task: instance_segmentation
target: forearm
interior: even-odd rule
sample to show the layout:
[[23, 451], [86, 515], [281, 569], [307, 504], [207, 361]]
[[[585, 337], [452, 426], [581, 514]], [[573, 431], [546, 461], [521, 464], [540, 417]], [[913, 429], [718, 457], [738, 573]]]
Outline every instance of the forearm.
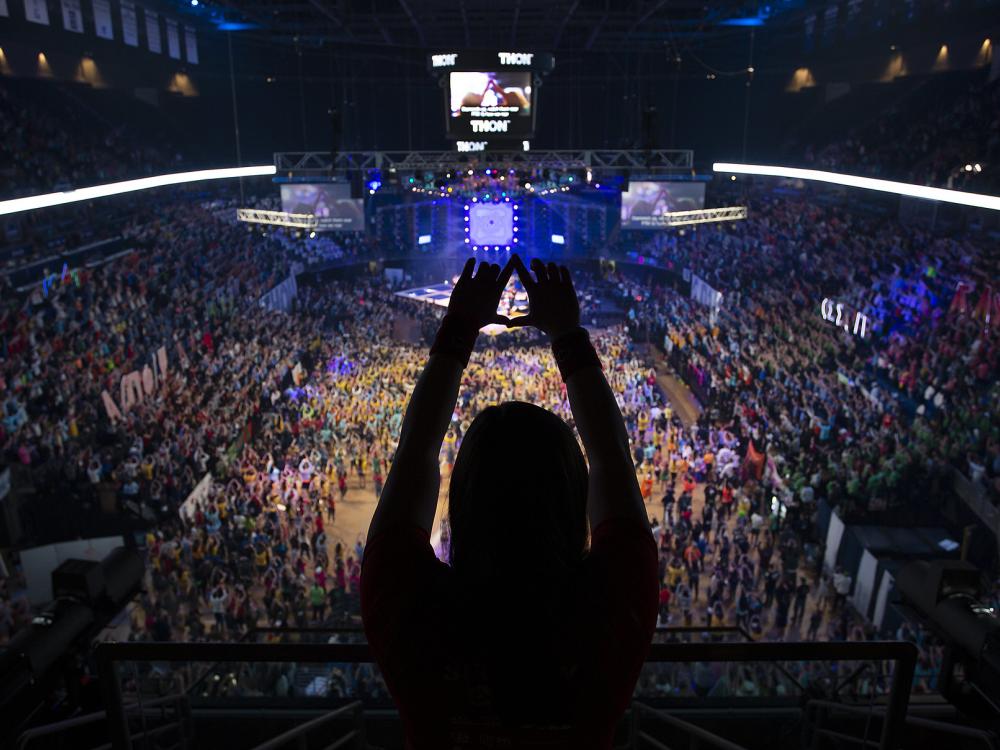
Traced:
[[369, 530], [369, 539], [381, 530], [397, 523], [413, 523], [430, 532], [436, 507], [440, 481], [438, 461], [442, 442], [454, 409], [464, 365], [454, 357], [443, 354], [433, 354], [429, 359], [411, 395], [401, 427], [400, 436], [395, 456]]
[[608, 518], [630, 518], [646, 524], [645, 510], [636, 478], [627, 434], [621, 412], [601, 369], [596, 366], [587, 366], [574, 371], [565, 382], [576, 427], [583, 443], [589, 465], [588, 512], [592, 529]]

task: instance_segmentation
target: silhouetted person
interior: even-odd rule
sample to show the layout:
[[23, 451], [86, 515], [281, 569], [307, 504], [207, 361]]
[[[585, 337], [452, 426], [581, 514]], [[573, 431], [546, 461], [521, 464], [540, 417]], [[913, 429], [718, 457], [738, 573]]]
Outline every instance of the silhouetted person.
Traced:
[[[409, 746], [420, 749], [496, 747], [609, 748], [615, 726], [629, 702], [655, 626], [658, 604], [657, 556], [635, 475], [624, 422], [586, 331], [579, 326], [579, 305], [567, 268], [532, 261], [533, 277], [515, 255], [506, 267], [468, 262], [452, 293], [448, 311], [408, 405], [395, 457], [370, 528], [362, 573], [362, 612], [368, 641], [402, 716]], [[450, 567], [435, 558], [429, 539], [439, 492], [439, 453], [453, 412], [462, 375], [481, 326], [492, 322], [534, 326], [549, 335], [590, 469], [569, 427], [555, 415], [533, 404], [509, 402], [485, 409], [470, 426], [458, 451], [449, 487]], [[509, 321], [496, 313], [499, 296], [515, 269], [529, 294], [529, 315]]]

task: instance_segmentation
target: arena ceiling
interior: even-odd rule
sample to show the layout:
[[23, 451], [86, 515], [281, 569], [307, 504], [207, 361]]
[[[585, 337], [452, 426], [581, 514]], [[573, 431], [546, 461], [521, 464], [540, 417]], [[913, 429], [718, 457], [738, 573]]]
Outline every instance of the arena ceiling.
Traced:
[[228, 18], [252, 25], [273, 39], [307, 45], [336, 45], [430, 50], [509, 47], [542, 51], [613, 51], [662, 48], [673, 40], [691, 40], [729, 33], [775, 20], [783, 12], [803, 5], [802, 0], [617, 0], [224, 0]]

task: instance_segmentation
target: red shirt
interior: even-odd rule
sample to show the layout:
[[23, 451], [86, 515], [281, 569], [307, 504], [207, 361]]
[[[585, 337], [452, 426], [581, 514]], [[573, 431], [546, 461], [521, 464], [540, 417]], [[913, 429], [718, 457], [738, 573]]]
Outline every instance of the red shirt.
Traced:
[[[435, 557], [426, 532], [413, 524], [393, 527], [377, 535], [366, 547], [361, 579], [361, 608], [367, 639], [402, 718], [409, 748], [443, 750], [488, 747], [576, 748], [610, 748], [616, 726], [629, 703], [655, 628], [659, 597], [656, 549], [649, 528], [626, 519], [611, 519], [593, 530], [590, 552], [580, 566], [571, 608], [565, 614], [565, 624], [580, 645], [571, 695], [572, 727], [559, 730], [525, 730], [471, 723], [456, 703], [471, 694], [469, 676], [469, 665], [455, 649], [464, 634], [459, 632], [464, 607], [452, 569]], [[530, 670], [522, 679], [532, 680]]]

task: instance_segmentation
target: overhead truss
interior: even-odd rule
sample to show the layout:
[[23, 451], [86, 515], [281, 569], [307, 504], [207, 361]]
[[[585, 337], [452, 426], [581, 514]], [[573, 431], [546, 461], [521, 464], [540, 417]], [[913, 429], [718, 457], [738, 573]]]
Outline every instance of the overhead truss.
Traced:
[[248, 208], [237, 208], [237, 220], [243, 222], [312, 230], [318, 227], [318, 218], [311, 214], [299, 214], [277, 211]]
[[744, 206], [729, 207], [671, 212], [651, 217], [643, 217], [642, 222], [644, 226], [672, 227], [699, 224], [744, 220], [748, 218], [748, 209]]
[[693, 151], [688, 149], [619, 150], [595, 149], [591, 150], [560, 150], [467, 152], [449, 151], [345, 151], [335, 153], [315, 151], [274, 153], [274, 162], [278, 176], [315, 175], [346, 170], [395, 169], [401, 171], [435, 171], [467, 168], [480, 164], [499, 168], [532, 169], [536, 168], [566, 170], [577, 169], [629, 170], [640, 172], [686, 172], [693, 169]]

